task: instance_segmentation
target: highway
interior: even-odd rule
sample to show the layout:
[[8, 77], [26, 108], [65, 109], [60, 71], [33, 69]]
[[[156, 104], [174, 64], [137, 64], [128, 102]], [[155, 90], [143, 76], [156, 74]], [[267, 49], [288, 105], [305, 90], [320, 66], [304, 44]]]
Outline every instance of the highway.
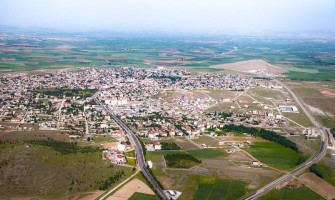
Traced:
[[129, 139], [129, 140], [133, 147], [135, 151], [137, 163], [137, 167], [138, 167], [140, 171], [142, 171], [145, 177], [152, 186], [161, 199], [166, 200], [168, 200], [168, 198], [163, 190], [155, 180], [149, 171], [147, 167], [147, 163], [146, 163], [141, 143], [133, 131], [121, 120], [113, 113], [103, 104], [97, 99], [97, 95], [96, 93], [93, 97], [94, 101], [104, 109], [111, 117], [126, 133]]
[[288, 91], [301, 108], [306, 115], [315, 127], [316, 128], [318, 128], [321, 136], [321, 141], [320, 150], [317, 152], [304, 163], [298, 166], [297, 168], [281, 177], [254, 192], [250, 194], [243, 198], [245, 200], [249, 200], [256, 199], [261, 196], [265, 194], [278, 186], [290, 180], [301, 173], [308, 168], [313, 164], [316, 163], [322, 159], [325, 155], [327, 150], [328, 142], [328, 134], [326, 128], [320, 125], [310, 113], [306, 108], [304, 104], [300, 98], [296, 96], [296, 94], [289, 88], [278, 80], [274, 79], [275, 81]]

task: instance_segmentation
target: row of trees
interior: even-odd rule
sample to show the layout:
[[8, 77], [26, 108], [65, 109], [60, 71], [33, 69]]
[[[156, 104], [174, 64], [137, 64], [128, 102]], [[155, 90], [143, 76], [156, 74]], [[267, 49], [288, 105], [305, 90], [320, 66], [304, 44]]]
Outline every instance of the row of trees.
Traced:
[[159, 79], [169, 79], [173, 82], [178, 81], [176, 80], [180, 80], [183, 79], [179, 76], [173, 76], [159, 75], [151, 75], [150, 78]]
[[230, 124], [224, 126], [224, 130], [227, 131], [237, 132], [244, 133], [248, 133], [254, 136], [260, 137], [264, 139], [278, 143], [293, 150], [297, 152], [299, 152], [298, 148], [296, 144], [285, 137], [276, 133], [276, 132], [264, 129], [260, 129], [249, 127], [244, 126], [242, 125], [238, 125]]
[[77, 144], [77, 142], [68, 142], [58, 141], [51, 139], [47, 139], [49, 140], [38, 140], [28, 141], [28, 143], [38, 145], [49, 147], [56, 151], [57, 151], [64, 155], [70, 154], [83, 153], [94, 153], [99, 152], [102, 150], [97, 147], [92, 147], [88, 146], [82, 147]]
[[70, 97], [75, 96], [79, 96], [84, 98], [91, 97], [93, 94], [97, 92], [97, 90], [95, 89], [84, 89], [86, 90], [78, 89], [58, 88], [46, 88], [44, 89], [35, 89], [34, 92], [38, 93], [42, 93], [45, 95], [53, 96], [57, 96], [60, 97], [64, 95]]
[[319, 169], [318, 170], [317, 164], [313, 163], [315, 164], [311, 165], [311, 167], [309, 168], [311, 172], [315, 174], [321, 178], [323, 178], [323, 175]]
[[108, 189], [111, 185], [118, 181], [123, 177], [125, 176], [125, 174], [123, 170], [122, 170], [120, 171], [119, 171], [114, 175], [110, 177], [104, 182], [103, 182], [101, 186], [99, 186], [99, 190], [104, 190]]

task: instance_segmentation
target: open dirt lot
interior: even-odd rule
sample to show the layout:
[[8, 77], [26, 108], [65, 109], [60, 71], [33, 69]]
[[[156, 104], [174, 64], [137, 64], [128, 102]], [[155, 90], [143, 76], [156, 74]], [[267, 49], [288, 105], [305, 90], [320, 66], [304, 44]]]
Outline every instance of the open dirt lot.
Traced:
[[247, 72], [247, 73], [255, 71], [261, 71], [273, 74], [281, 74], [287, 72], [287, 70], [277, 66], [272, 65], [265, 61], [260, 59], [256, 59], [258, 60], [251, 60], [238, 62], [232, 63], [222, 64], [211, 66], [211, 68], [220, 69], [225, 69], [237, 71], [242, 72]]
[[61, 50], [69, 50], [75, 48], [74, 46], [66, 45], [60, 45], [58, 46], [54, 49]]
[[312, 173], [305, 173], [299, 177], [299, 181], [300, 181], [307, 186], [315, 191], [319, 194], [323, 196], [327, 197], [327, 199], [334, 199], [335, 197], [335, 187], [329, 184], [329, 183]]
[[[98, 191], [88, 192], [79, 193], [62, 197], [54, 198], [48, 198], [51, 200], [90, 200], [98, 198], [104, 191], [96, 190]], [[43, 198], [33, 197], [22, 197], [4, 198], [0, 197], [0, 200], [9, 200], [7, 199], [14, 200], [38, 200]]]
[[109, 197], [108, 196], [107, 200], [126, 200], [129, 198], [136, 192], [155, 195], [154, 194], [154, 192], [144, 183], [140, 180], [136, 178], [129, 182], [113, 194]]
[[187, 140], [188, 139], [182, 138], [177, 138], [175, 141], [175, 143], [183, 149], [186, 150], [198, 149], [198, 147]]

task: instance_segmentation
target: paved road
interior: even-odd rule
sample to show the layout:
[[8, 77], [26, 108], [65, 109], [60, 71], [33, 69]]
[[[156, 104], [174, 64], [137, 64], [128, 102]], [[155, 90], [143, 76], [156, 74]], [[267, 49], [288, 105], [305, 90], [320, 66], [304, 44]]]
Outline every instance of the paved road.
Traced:
[[147, 167], [147, 163], [146, 163], [141, 144], [139, 140], [133, 131], [121, 120], [113, 113], [103, 104], [97, 99], [97, 95], [93, 96], [94, 101], [102, 107], [111, 117], [127, 134], [130, 142], [134, 148], [136, 155], [137, 165], [141, 172], [142, 171], [146, 179], [150, 182], [154, 189], [161, 199], [165, 200], [169, 199], [168, 198], [163, 190], [158, 184], [150, 173]]
[[310, 113], [306, 108], [302, 100], [298, 97], [296, 95], [292, 90], [278, 80], [274, 80], [279, 84], [282, 85], [292, 96], [315, 127], [319, 129], [321, 136], [321, 141], [320, 150], [316, 153], [304, 163], [292, 171], [283, 176], [276, 180], [261, 188], [255, 192], [250, 194], [243, 199], [246, 200], [250, 200], [255, 199], [261, 196], [270, 191], [276, 187], [290, 180], [297, 175], [301, 173], [308, 168], [313, 164], [316, 163], [322, 159], [325, 155], [327, 150], [328, 140], [328, 134], [326, 128], [320, 125]]

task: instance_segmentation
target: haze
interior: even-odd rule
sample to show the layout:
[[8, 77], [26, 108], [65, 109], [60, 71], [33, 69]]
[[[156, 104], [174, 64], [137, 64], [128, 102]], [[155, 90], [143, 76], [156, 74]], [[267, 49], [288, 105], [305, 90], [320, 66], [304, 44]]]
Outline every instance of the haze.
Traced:
[[95, 30], [110, 30], [117, 31], [121, 30], [132, 31], [165, 31], [172, 32], [176, 31], [193, 32], [214, 32], [241, 31], [245, 32], [250, 31], [254, 32], [263, 31], [282, 31], [286, 32], [319, 30], [318, 31], [335, 31], [335, 1], [331, 0], [290, 0], [272, 1], [256, 0], [252, 1], [244, 0], [225, 1], [215, 0], [170, 0], [166, 1], [150, 0], [56, 0], [1, 0], [0, 5], [0, 25], [7, 26], [50, 28], [58, 28], [64, 30], [78, 30], [82, 31]]

